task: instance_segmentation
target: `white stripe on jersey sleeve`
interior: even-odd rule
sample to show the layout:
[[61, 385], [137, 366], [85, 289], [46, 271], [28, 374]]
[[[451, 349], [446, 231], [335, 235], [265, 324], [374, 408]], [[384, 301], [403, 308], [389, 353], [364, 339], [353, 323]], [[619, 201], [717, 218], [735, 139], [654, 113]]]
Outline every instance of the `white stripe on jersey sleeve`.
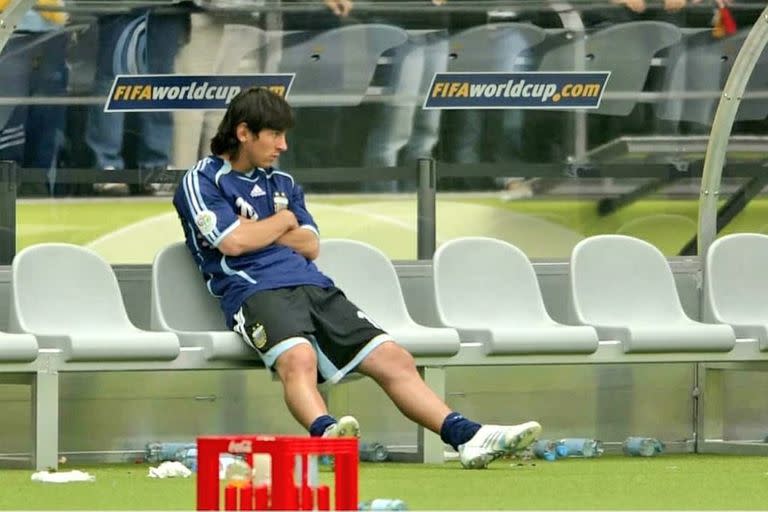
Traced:
[[227, 256], [223, 255], [220, 261], [221, 268], [226, 274], [232, 276], [236, 275], [253, 284], [257, 284], [257, 281], [253, 279], [253, 278], [243, 271], [236, 271], [230, 268], [226, 261]]
[[311, 230], [319, 239], [319, 237], [320, 236], [318, 230], [313, 226], [309, 224], [306, 224], [299, 226], [299, 228]]
[[[200, 193], [199, 172], [200, 164], [193, 169], [187, 172], [183, 181], [183, 188], [189, 209], [191, 213], [193, 222], [197, 217], [197, 215], [207, 209]], [[222, 235], [216, 226], [209, 235], [203, 235], [210, 244], [216, 246]]]

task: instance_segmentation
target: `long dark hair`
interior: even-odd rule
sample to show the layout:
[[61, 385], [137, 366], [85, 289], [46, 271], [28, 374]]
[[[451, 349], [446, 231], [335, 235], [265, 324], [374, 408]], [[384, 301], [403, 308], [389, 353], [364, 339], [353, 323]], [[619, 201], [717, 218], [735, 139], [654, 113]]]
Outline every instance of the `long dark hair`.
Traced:
[[294, 123], [294, 119], [290, 106], [283, 97], [263, 87], [253, 87], [240, 92], [232, 99], [223, 118], [218, 127], [216, 135], [211, 139], [210, 148], [212, 154], [217, 155], [225, 154], [231, 157], [236, 157], [240, 146], [236, 133], [237, 126], [241, 123], [245, 122], [251, 132], [258, 134], [263, 128], [284, 131], [292, 127]]

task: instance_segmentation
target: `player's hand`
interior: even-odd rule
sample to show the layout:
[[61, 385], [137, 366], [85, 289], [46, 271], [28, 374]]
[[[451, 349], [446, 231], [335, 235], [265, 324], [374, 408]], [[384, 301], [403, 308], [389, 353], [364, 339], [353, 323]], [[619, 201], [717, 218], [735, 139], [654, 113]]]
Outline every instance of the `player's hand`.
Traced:
[[[664, 6], [665, 10], [672, 12], [678, 11], [684, 7], [685, 8], [686, 0], [664, 0]], [[701, 0], [693, 0], [693, 3], [697, 3]]]
[[298, 228], [298, 222], [295, 215], [290, 209], [284, 209], [275, 214], [276, 217], [280, 217], [285, 223], [287, 231]]
[[324, 4], [336, 15], [342, 17], [346, 17], [352, 9], [353, 5], [352, 0], [324, 0]]
[[646, 8], [645, 0], [612, 0], [612, 3], [625, 6], [631, 10], [635, 12], [644, 12]]

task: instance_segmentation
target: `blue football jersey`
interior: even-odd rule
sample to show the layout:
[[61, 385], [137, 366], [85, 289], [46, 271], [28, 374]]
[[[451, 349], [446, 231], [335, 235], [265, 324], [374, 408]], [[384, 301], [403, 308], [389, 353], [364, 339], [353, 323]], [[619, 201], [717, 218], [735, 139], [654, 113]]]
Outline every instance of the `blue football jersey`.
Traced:
[[257, 169], [244, 173], [233, 170], [228, 161], [214, 155], [200, 161], [185, 174], [175, 194], [173, 202], [181, 221], [188, 247], [201, 270], [209, 291], [219, 298], [229, 327], [233, 325], [233, 317], [247, 297], [258, 291], [302, 285], [314, 285], [327, 288], [333, 285], [332, 280], [320, 272], [314, 263], [287, 246], [273, 244], [262, 249], [237, 256], [225, 256], [217, 248], [221, 241], [240, 224], [239, 216], [255, 220], [264, 219], [287, 207], [293, 212], [301, 229], [308, 229], [318, 234], [317, 226], [306, 208], [303, 191], [290, 175], [273, 168]]

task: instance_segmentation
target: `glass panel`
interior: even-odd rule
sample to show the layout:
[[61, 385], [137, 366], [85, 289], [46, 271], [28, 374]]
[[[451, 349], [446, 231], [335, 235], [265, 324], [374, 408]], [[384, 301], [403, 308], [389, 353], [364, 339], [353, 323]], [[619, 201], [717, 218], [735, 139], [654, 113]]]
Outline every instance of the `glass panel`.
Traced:
[[[40, 241], [62, 241], [89, 245], [115, 263], [149, 263], [159, 247], [183, 238], [170, 198], [182, 171], [207, 155], [223, 111], [102, 112], [116, 74], [177, 74], [211, 76], [256, 73], [296, 73], [288, 98], [298, 120], [278, 165], [299, 179], [324, 237], [354, 238], [374, 244], [396, 259], [416, 258], [417, 159], [435, 158], [438, 175], [437, 244], [459, 235], [494, 236], [517, 244], [532, 258], [567, 258], [573, 245], [584, 237], [601, 233], [623, 233], [647, 239], [669, 256], [694, 251], [701, 166], [719, 95], [737, 54], [763, 3], [738, 3], [735, 32], [726, 35], [713, 29], [711, 5], [693, 4], [674, 12], [650, 1], [641, 14], [611, 2], [571, 2], [571, 9], [556, 3], [496, 2], [358, 1], [345, 16], [335, 14], [322, 2], [199, 0], [195, 2], [70, 2], [45, 1], [51, 11], [31, 10], [0, 54], [0, 159], [17, 161], [21, 165], [17, 222], [17, 250]], [[424, 109], [435, 73], [564, 72], [611, 72], [598, 109]], [[768, 107], [768, 57], [765, 51], [750, 81], [734, 129], [722, 188], [723, 222], [736, 218], [724, 231], [762, 229], [759, 201], [742, 210], [738, 198], [752, 199], [763, 187]]]

